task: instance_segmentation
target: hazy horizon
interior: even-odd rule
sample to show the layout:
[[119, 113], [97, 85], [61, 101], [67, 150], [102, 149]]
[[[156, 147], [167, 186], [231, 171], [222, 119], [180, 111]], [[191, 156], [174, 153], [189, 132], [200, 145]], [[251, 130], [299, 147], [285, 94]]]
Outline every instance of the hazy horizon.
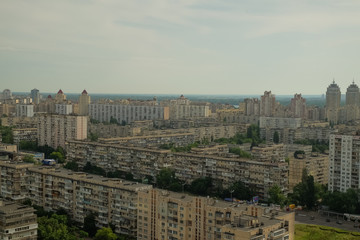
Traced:
[[227, 94], [262, 95], [265, 90], [270, 90], [276, 95], [292, 95], [299, 92], [305, 95], [323, 94], [334, 79], [344, 93], [353, 80], [360, 84], [358, 67], [360, 47], [359, 17], [360, 1], [352, 0], [306, 1], [290, 1], [282, 0], [252, 1], [188, 0], [180, 1], [158, 0], [145, 2], [140, 0], [126, 1], [107, 0], [101, 1], [84, 0], [80, 1], [54, 1], [36, 0], [30, 1], [14, 0], [0, 2], [0, 80], [4, 89], [8, 88], [15, 92], [29, 91], [37, 85], [42, 92], [51, 92], [60, 88], [65, 92], [81, 92], [85, 87], [88, 92], [99, 92], [103, 94], [185, 94], [222, 95]]

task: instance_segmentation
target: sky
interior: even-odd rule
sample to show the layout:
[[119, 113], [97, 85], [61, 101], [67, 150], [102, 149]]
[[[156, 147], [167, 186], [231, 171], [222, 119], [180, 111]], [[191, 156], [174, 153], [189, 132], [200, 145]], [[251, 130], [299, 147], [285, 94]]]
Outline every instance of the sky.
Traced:
[[57, 92], [60, 88], [66, 93], [81, 93], [84, 88], [90, 93], [148, 94], [261, 94], [268, 90], [277, 95], [308, 94], [323, 94], [334, 79], [344, 93], [353, 80], [360, 86], [360, 0], [248, 0], [102, 0], [22, 0], [0, 1], [0, 90], [7, 88], [15, 92], [28, 92], [35, 87], [42, 92]]

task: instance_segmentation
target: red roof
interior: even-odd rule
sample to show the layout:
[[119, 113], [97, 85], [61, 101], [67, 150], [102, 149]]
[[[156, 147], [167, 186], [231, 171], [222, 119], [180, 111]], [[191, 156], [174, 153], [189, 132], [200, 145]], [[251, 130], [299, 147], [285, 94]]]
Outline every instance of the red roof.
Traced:
[[88, 94], [86, 90], [84, 89], [82, 93], [83, 94]]
[[50, 95], [49, 94], [47, 98], [51, 99], [53, 97]]
[[60, 89], [58, 92], [58, 94], [63, 94], [63, 91]]

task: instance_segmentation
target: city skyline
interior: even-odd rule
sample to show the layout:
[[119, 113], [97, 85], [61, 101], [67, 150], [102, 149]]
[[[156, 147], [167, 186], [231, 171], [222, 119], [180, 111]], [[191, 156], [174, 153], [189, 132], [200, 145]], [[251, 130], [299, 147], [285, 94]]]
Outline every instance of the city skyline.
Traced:
[[30, 91], [35, 85], [42, 92], [53, 92], [57, 89], [72, 93], [85, 89], [90, 93], [117, 94], [222, 94], [260, 95], [266, 90], [270, 90], [277, 95], [291, 95], [297, 93], [308, 95], [324, 94], [327, 86], [335, 79], [343, 94], [352, 81], [358, 82], [360, 77], [357, 68], [359, 47], [357, 43], [360, 38], [357, 30], [360, 25], [360, 19], [357, 15], [360, 5], [359, 1], [329, 1], [325, 4], [319, 1], [288, 2], [284, 0], [248, 2], [240, 3], [236, 1], [207, 1], [193, 0], [177, 2], [169, 1], [153, 1], [146, 3], [138, 1], [124, 2], [113, 1], [49, 2], [40, 0], [31, 2], [14, 1], [1, 3], [0, 13], [2, 37], [0, 41], [0, 77], [4, 87], [16, 92]]

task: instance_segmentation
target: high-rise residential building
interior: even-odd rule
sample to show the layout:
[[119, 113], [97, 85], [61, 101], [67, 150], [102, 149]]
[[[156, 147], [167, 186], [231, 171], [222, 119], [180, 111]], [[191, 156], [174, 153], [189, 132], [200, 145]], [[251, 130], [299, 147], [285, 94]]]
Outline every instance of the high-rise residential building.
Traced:
[[64, 115], [68, 115], [73, 113], [73, 105], [64, 103], [58, 103], [60, 104], [55, 104], [55, 113], [58, 114]]
[[11, 99], [12, 97], [12, 95], [11, 90], [7, 89], [5, 89], [4, 91], [3, 89], [2, 98], [2, 99], [7, 100]]
[[263, 96], [261, 96], [260, 105], [260, 116], [270, 117], [275, 115], [275, 95], [270, 92], [272, 91], [265, 91]]
[[291, 101], [290, 109], [292, 117], [305, 119], [307, 116], [306, 100], [303, 98], [301, 94], [295, 94]]
[[11, 239], [16, 240], [37, 240], [37, 230], [38, 226], [37, 221], [37, 217], [35, 213], [35, 209], [33, 207], [27, 206], [10, 201], [0, 200], [0, 239], [9, 240]]
[[87, 121], [88, 117], [84, 116], [63, 115], [49, 114], [39, 114], [38, 121], [38, 143], [40, 146], [47, 145], [57, 149], [58, 146], [65, 147], [65, 141], [70, 140], [83, 140], [87, 138]]
[[40, 94], [39, 90], [35, 88], [36, 89], [32, 89], [31, 91], [31, 95], [32, 101], [34, 104], [39, 104], [40, 100]]
[[88, 91], [84, 90], [83, 91], [79, 98], [79, 115], [86, 116], [90, 115], [89, 114], [89, 111], [90, 97], [87, 92]]
[[346, 105], [351, 105], [360, 106], [360, 93], [359, 88], [354, 82], [347, 88], [346, 97]]
[[141, 240], [160, 239], [205, 239], [209, 240], [224, 239], [232, 240], [241, 239], [294, 239], [294, 212], [284, 212], [255, 205], [249, 205], [245, 203], [220, 201], [210, 198], [194, 196], [157, 189], [153, 189], [145, 191], [138, 192], [137, 239]]
[[99, 103], [91, 103], [89, 106], [89, 113], [90, 117], [101, 122], [110, 122], [111, 119], [116, 119], [119, 124], [126, 123], [131, 123], [135, 121], [148, 120], [165, 120], [169, 119], [169, 107], [156, 106], [148, 105], [132, 105], [128, 104], [106, 103], [105, 104]]
[[260, 103], [259, 99], [255, 98], [246, 98], [245, 100], [244, 98], [245, 106], [245, 115], [248, 116], [259, 116], [260, 114]]
[[339, 191], [344, 192], [350, 188], [360, 189], [360, 136], [356, 135], [330, 135], [329, 148], [329, 157], [330, 161], [329, 166], [329, 183], [328, 187], [329, 191]]
[[55, 100], [58, 104], [59, 103], [66, 101], [66, 96], [61, 89], [60, 89], [56, 95], [55, 96]]
[[347, 88], [346, 97], [346, 107], [345, 105], [346, 116], [345, 120], [348, 121], [355, 120], [360, 118], [360, 113], [359, 109], [360, 105], [360, 93], [359, 88], [354, 82]]
[[168, 107], [169, 107], [169, 118], [172, 119], [189, 119], [194, 118], [209, 117], [211, 112], [210, 107], [208, 103], [192, 102], [183, 95], [182, 95], [177, 99], [169, 100], [161, 102], [161, 106]]
[[34, 105], [30, 104], [17, 104], [16, 107], [16, 116], [19, 117], [33, 117], [34, 115]]
[[333, 83], [329, 85], [327, 89], [326, 96], [326, 116], [328, 121], [334, 123], [334, 124], [338, 123], [339, 119], [339, 114], [341, 98], [341, 92], [339, 86], [333, 80]]

